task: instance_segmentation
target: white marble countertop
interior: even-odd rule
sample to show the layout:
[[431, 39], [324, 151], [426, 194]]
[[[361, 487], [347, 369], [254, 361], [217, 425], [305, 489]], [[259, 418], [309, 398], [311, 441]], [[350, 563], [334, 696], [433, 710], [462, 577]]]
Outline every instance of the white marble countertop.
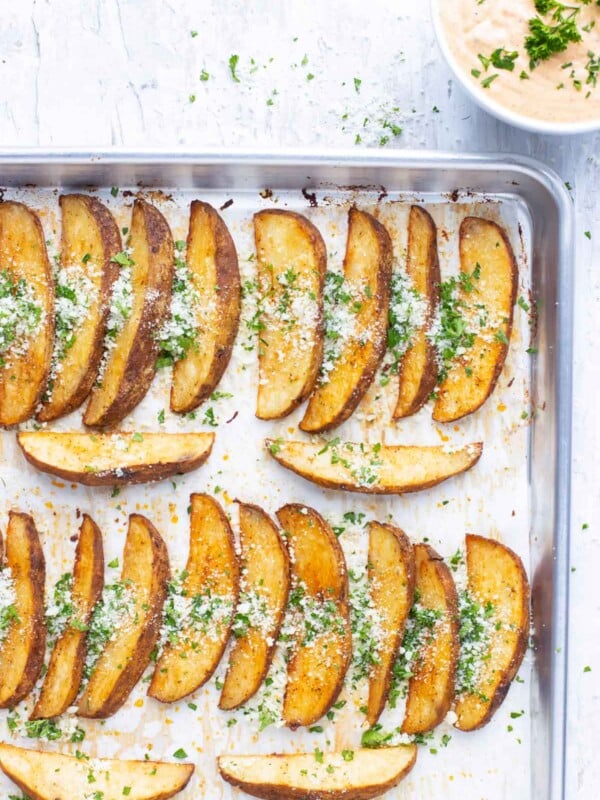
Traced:
[[[596, 683], [600, 669], [600, 599], [597, 570], [600, 560], [600, 426], [594, 410], [600, 390], [600, 361], [594, 347], [600, 336], [600, 263], [592, 255], [600, 239], [600, 136], [544, 137], [513, 130], [478, 110], [452, 79], [436, 45], [426, 0], [328, 0], [322, 3], [295, 0], [57, 0], [0, 0], [2, 23], [0, 30], [0, 146], [168, 147], [243, 146], [247, 148], [370, 146], [384, 141], [387, 147], [524, 153], [550, 164], [571, 186], [576, 209], [576, 321], [572, 544], [572, 595], [571, 599], [568, 776], [570, 800], [588, 800], [599, 795], [600, 773], [597, 744], [600, 739], [600, 691]], [[238, 53], [239, 84], [232, 79], [227, 60]]]

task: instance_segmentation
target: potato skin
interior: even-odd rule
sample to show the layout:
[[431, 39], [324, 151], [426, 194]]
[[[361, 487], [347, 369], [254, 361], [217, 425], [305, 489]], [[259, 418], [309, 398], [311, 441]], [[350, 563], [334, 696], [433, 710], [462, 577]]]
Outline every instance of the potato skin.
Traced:
[[[89, 434], [50, 432], [20, 432], [17, 436], [17, 441], [27, 461], [40, 471], [88, 486], [111, 486], [154, 482], [168, 478], [174, 475], [188, 473], [200, 467], [210, 456], [214, 442], [214, 434], [146, 434], [146, 440], [151, 436], [164, 440], [164, 451], [167, 456], [174, 438], [195, 440], [200, 436], [209, 443], [203, 447], [196, 446], [196, 453], [183, 450], [178, 451], [174, 445], [174, 456], [153, 461], [147, 453], [147, 461], [141, 456], [138, 464], [128, 465], [119, 461], [119, 451], [114, 451], [114, 466], [103, 470], [93, 471], [84, 469], [94, 459], [90, 459], [81, 465], [82, 469], [71, 469], [61, 465], [61, 452], [54, 453], [54, 458], [43, 459], [35, 455], [28, 443], [33, 439], [46, 437], [64, 441], [66, 446], [74, 450], [79, 439], [89, 441]], [[96, 441], [101, 441], [104, 435], [99, 433], [95, 435]]]
[[[282, 625], [290, 587], [290, 565], [288, 551], [273, 520], [258, 505], [239, 503], [242, 572], [247, 582], [252, 578], [254, 591], [264, 591], [261, 587], [267, 587], [269, 601], [279, 601], [280, 606], [276, 608], [274, 623], [269, 633], [271, 645], [262, 631], [249, 631], [248, 636], [236, 639], [230, 652], [229, 663], [218, 706], [223, 710], [233, 710], [249, 700], [258, 690], [269, 670], [277, 645], [277, 639]], [[251, 665], [249, 670], [244, 669], [249, 661]]]
[[[43, 404], [36, 416], [40, 422], [50, 421], [69, 414], [80, 406], [89, 394], [94, 384], [102, 356], [112, 286], [118, 275], [119, 269], [117, 264], [111, 260], [122, 249], [121, 236], [117, 225], [110, 211], [96, 198], [81, 194], [60, 195], [59, 202], [61, 209], [68, 203], [81, 203], [90, 215], [98, 229], [104, 253], [99, 299], [100, 311], [93, 337], [93, 345], [87, 356], [87, 365], [78, 385], [72, 394], [63, 398], [61, 402], [56, 403], [52, 400]], [[63, 222], [62, 244], [63, 250], [65, 245], [65, 231]]]
[[[418, 206], [412, 206], [409, 215], [407, 270], [416, 288], [427, 301], [428, 308], [424, 330], [417, 333], [417, 339], [403, 356], [399, 366], [399, 394], [393, 418], [400, 419], [417, 413], [429, 399], [437, 383], [438, 368], [435, 348], [426, 335], [426, 331], [433, 320], [439, 301], [441, 279], [437, 243], [437, 230], [434, 221], [426, 210]], [[424, 264], [415, 264], [417, 254], [425, 239], [427, 243]], [[419, 374], [417, 386], [409, 387], [409, 383], [417, 377], [413, 373], [415, 366]], [[410, 387], [414, 391], [410, 400]]]
[[[506, 566], [507, 562], [515, 569], [521, 595], [520, 607], [512, 609], [516, 616], [511, 621], [511, 630], [516, 630], [517, 637], [509, 663], [502, 668], [499, 680], [488, 702], [477, 701], [478, 708], [472, 709], [472, 719], [466, 725], [462, 713], [462, 698], [458, 698], [454, 708], [459, 718], [454, 726], [464, 731], [473, 731], [485, 726], [491, 719], [504, 700], [521, 664], [527, 649], [529, 638], [531, 592], [526, 572], [520, 557], [507, 546], [495, 540], [473, 534], [466, 534], [467, 570], [469, 587], [479, 597], [472, 575], [476, 568], [472, 563], [476, 557], [473, 551], [480, 549], [479, 555], [482, 560], [478, 568], [485, 566], [486, 570], [494, 570], [496, 575], [503, 575], [507, 583]], [[517, 591], [517, 587], [511, 586], [511, 591]]]
[[[0, 742], [0, 768], [19, 788], [31, 800], [77, 800], [97, 793], [89, 791], [89, 757], [85, 754], [69, 755], [56, 752], [27, 749]], [[93, 787], [102, 786], [101, 797], [121, 797], [124, 786], [128, 784], [132, 786], [131, 796], [145, 800], [167, 800], [187, 786], [194, 771], [194, 764], [134, 760], [102, 759], [98, 760], [100, 774], [93, 783]]]
[[[282, 466], [309, 481], [324, 488], [340, 490], [373, 495], [406, 494], [431, 488], [448, 479], [471, 469], [478, 461], [483, 451], [483, 443], [477, 442], [467, 446], [473, 449], [467, 459], [458, 468], [453, 465], [450, 469], [443, 460], [437, 472], [433, 472], [428, 478], [415, 483], [383, 481], [379, 484], [362, 485], [350, 475], [343, 473], [343, 478], [337, 469], [327, 477], [328, 465], [313, 464], [305, 457], [305, 450], [318, 458], [322, 453], [322, 444], [310, 442], [291, 441], [280, 444], [274, 440], [266, 439], [265, 444], [270, 453]], [[408, 458], [417, 459], [432, 451], [443, 451], [439, 446], [420, 446], [383, 445], [379, 452], [382, 459], [391, 459], [395, 456], [404, 452], [404, 466], [409, 463]], [[358, 443], [349, 443], [358, 448]]]
[[323, 673], [320, 663], [316, 669], [314, 662], [321, 656], [320, 647], [322, 643], [319, 636], [311, 644], [304, 646], [295, 646], [287, 667], [288, 679], [284, 696], [283, 715], [286, 725], [293, 730], [301, 726], [311, 725], [323, 716], [336, 701], [341, 691], [352, 654], [352, 641], [349, 616], [347, 567], [341, 545], [328, 524], [316, 511], [301, 504], [291, 503], [278, 510], [277, 515], [281, 528], [287, 533], [286, 541], [294, 556], [290, 559], [292, 576], [304, 585], [307, 595], [315, 599], [333, 601], [343, 627], [343, 635], [331, 629], [325, 650], [333, 643], [338, 650], [333, 654], [327, 653], [328, 659], [337, 658], [335, 666]]
[[[144, 291], [144, 302], [138, 326], [131, 344], [115, 395], [104, 410], [95, 408], [101, 403], [102, 387], [98, 387], [93, 391], [83, 419], [86, 426], [100, 429], [113, 426], [120, 422], [136, 407], [146, 394], [155, 375], [159, 344], [157, 333], [169, 314], [172, 282], [174, 267], [174, 247], [172, 235], [167, 222], [158, 209], [139, 198], [134, 204], [131, 227], [144, 225], [148, 263], [147, 287]], [[111, 364], [109, 359], [106, 372], [110, 372]], [[117, 348], [122, 344], [117, 337]], [[104, 382], [108, 379], [105, 373]]]
[[[209, 204], [195, 199], [191, 205], [189, 230], [187, 242], [189, 254], [196, 224], [204, 216], [211, 229], [215, 248], [214, 259], [219, 291], [216, 298], [218, 319], [216, 328], [203, 335], [214, 340], [214, 348], [209, 367], [202, 381], [194, 385], [187, 384], [186, 365], [182, 362], [178, 362], [174, 365], [170, 401], [171, 410], [178, 413], [186, 413], [192, 411], [208, 398], [219, 383], [229, 363], [238, 330], [241, 311], [241, 285], [236, 248], [227, 226], [218, 212]], [[201, 339], [199, 359], [203, 358], [204, 343]], [[194, 265], [188, 262], [188, 267], [194, 272]], [[188, 353], [187, 359], [194, 358], [194, 354]]]
[[[292, 797], [301, 800], [367, 800], [378, 797], [400, 783], [416, 763], [417, 748], [414, 744], [373, 750], [358, 748], [354, 751], [354, 765], [347, 768], [350, 773], [345, 776], [347, 784], [343, 786], [327, 786], [327, 772], [321, 786], [303, 786], [304, 777], [314, 761], [314, 754], [274, 754], [258, 756], [219, 756], [217, 760], [218, 768], [222, 778], [250, 795], [268, 800], [285, 800]], [[246, 778], [240, 768], [240, 761], [252, 761], [253, 768]], [[280, 764], [281, 771], [270, 780], [270, 767], [273, 762]], [[324, 763], [331, 762], [332, 753], [324, 753]], [[376, 766], [366, 764], [366, 760], [378, 762]], [[261, 765], [264, 773], [261, 782]]]
[[[195, 493], [190, 496], [190, 545], [183, 586], [188, 597], [192, 598], [208, 588], [216, 595], [230, 596], [234, 609], [237, 604], [239, 589], [239, 566], [233, 533], [228, 519], [220, 504], [210, 495]], [[222, 626], [214, 640], [208, 640], [202, 632], [184, 625], [183, 636], [176, 641], [167, 643], [155, 667], [147, 694], [164, 703], [175, 702], [197, 690], [209, 680], [219, 663], [226, 647], [234, 617], [233, 609], [230, 617]]]
[[[412, 543], [401, 529], [390, 524], [371, 521], [369, 525], [369, 544], [367, 568], [369, 577], [371, 601], [376, 608], [383, 609], [381, 626], [385, 637], [385, 647], [380, 646], [378, 653], [379, 662], [372, 666], [369, 678], [369, 691], [367, 709], [367, 721], [370, 727], [374, 725], [385, 708], [391, 685], [393, 666], [401, 645], [409, 613], [414, 601], [415, 575], [415, 562]], [[386, 611], [391, 612], [385, 620]]]
[[149, 547], [152, 554], [151, 576], [144, 576], [145, 581], [149, 580], [149, 598], [145, 621], [139, 637], [136, 642], [134, 651], [127, 654], [129, 659], [124, 667], [102, 661], [113, 641], [110, 641], [100, 657], [96, 670], [119, 671], [119, 676], [107, 693], [106, 689], [97, 693], [96, 701], [90, 702], [95, 673], [93, 673], [80, 699], [77, 713], [83, 717], [102, 719], [113, 715], [123, 704], [140, 678], [150, 659], [151, 654], [159, 636], [162, 619], [162, 610], [167, 594], [167, 585], [170, 575], [169, 557], [164, 541], [152, 523], [141, 515], [133, 513], [130, 517], [128, 538], [125, 545], [122, 579], [127, 581], [130, 570], [139, 557], [137, 545], [131, 538], [133, 525], [138, 525], [145, 530], [149, 542], [143, 547]]
[[[479, 238], [478, 265], [480, 261], [484, 273], [487, 257], [485, 247], [491, 247], [499, 253], [504, 250], [505, 261], [502, 265], [502, 281], [509, 286], [509, 292], [506, 298], [506, 307], [502, 307], [502, 314], [506, 321], [505, 337], [508, 343], [496, 339], [490, 344], [482, 346], [477, 335], [472, 351], [477, 350], [478, 342], [480, 346], [480, 356], [468, 362], [469, 352], [454, 365], [445, 381], [438, 389], [438, 396], [434, 404], [433, 419], [440, 422], [452, 422], [457, 421], [477, 411], [492, 394], [502, 371], [508, 352], [512, 329], [518, 285], [518, 270], [513, 250], [505, 230], [496, 223], [486, 219], [477, 217], [466, 217], [460, 225], [459, 240], [461, 260], [461, 269], [469, 273], [473, 262], [467, 263], [471, 240]], [[480, 381], [479, 372], [482, 366], [491, 363], [493, 368], [484, 392], [479, 392], [477, 386], [473, 389], [473, 381]], [[494, 245], [484, 239], [487, 233], [492, 233], [496, 241]], [[468, 377], [462, 366], [471, 365], [473, 377]], [[453, 371], [461, 368], [460, 378], [453, 381]], [[491, 355], [485, 351], [494, 350]]]
[[[54, 315], [55, 301], [53, 280], [45, 242], [45, 235], [38, 215], [24, 204], [12, 201], [2, 201], [0, 205], [0, 269], [7, 269], [14, 279], [25, 278], [37, 288], [37, 297], [45, 315], [43, 321], [24, 354], [11, 359], [11, 368], [3, 367], [0, 371], [0, 426], [9, 427], [25, 421], [33, 415], [43, 396], [50, 371], [54, 339]], [[28, 262], [24, 266], [19, 244], [20, 239], [29, 250], [39, 250], [36, 256], [30, 255]]]
[[[87, 635], [86, 631], [71, 627], [66, 628], [56, 641], [37, 702], [29, 719], [51, 718], [62, 714], [75, 700], [80, 686], [87, 649]], [[104, 583], [104, 560], [102, 536], [98, 527], [88, 514], [84, 514], [75, 555], [72, 596], [78, 610], [78, 619], [87, 626], [95, 604], [101, 595]], [[69, 675], [67, 681], [62, 681], [65, 674]]]
[[[13, 708], [31, 692], [41, 672], [44, 662], [46, 635], [44, 598], [45, 584], [45, 559], [38, 533], [31, 515], [12, 510], [9, 514], [4, 561], [11, 569], [17, 595], [16, 610], [20, 617], [10, 627], [0, 650], [0, 708]], [[25, 650], [25, 662], [18, 682], [11, 690], [6, 687], [2, 675], [10, 680], [14, 671], [15, 653]], [[22, 609], [19, 602], [20, 588], [24, 585], [30, 596], [27, 600], [27, 606]]]
[[409, 734], [425, 733], [434, 728], [443, 721], [451, 707], [454, 699], [456, 670], [460, 651], [457, 591], [450, 570], [439, 554], [431, 546], [417, 543], [414, 547], [416, 566], [416, 587], [423, 605], [430, 608], [434, 607], [445, 613], [445, 631], [440, 632], [426, 647], [428, 652], [434, 652], [432, 662], [417, 663], [409, 683], [405, 717], [402, 726], [402, 732]]
[[[324, 340], [323, 293], [327, 264], [327, 254], [325, 244], [320, 232], [312, 222], [297, 212], [280, 209], [267, 209], [254, 214], [254, 224], [259, 274], [262, 266], [261, 252], [264, 235], [263, 229], [270, 219], [279, 221], [283, 224], [291, 222], [306, 240], [314, 265], [311, 270], [313, 279], [312, 292], [318, 306], [318, 310], [309, 362], [301, 372], [304, 379], [296, 394], [288, 394], [287, 403], [274, 403], [273, 398], [279, 391], [291, 369], [290, 361], [298, 366], [295, 351], [288, 352], [280, 366], [279, 375], [271, 375], [270, 386], [259, 383], [256, 417], [266, 420], [285, 417], [306, 400], [314, 389], [318, 377], [323, 354]], [[283, 325], [283, 330], [272, 331], [264, 330], [262, 338], [275, 340], [263, 349], [259, 348], [259, 375], [263, 369], [268, 373], [266, 363], [271, 344], [285, 355], [285, 343], [291, 337]], [[273, 273], [273, 265], [268, 264], [266, 269]]]
[[[372, 348], [366, 359], [357, 358], [363, 348], [355, 347], [354, 352], [340, 358], [347, 358], [347, 363], [340, 366], [336, 377], [335, 368], [329, 383], [315, 389], [310, 399], [304, 416], [299, 425], [300, 429], [308, 433], [326, 432], [338, 426], [350, 417], [360, 402], [374, 378], [387, 346], [387, 324], [393, 256], [393, 245], [388, 231], [374, 216], [353, 206], [349, 209], [348, 220], [349, 227], [345, 260], [345, 273], [347, 264], [353, 257], [353, 249], [359, 246], [359, 237], [353, 234], [365, 224], [377, 242], [378, 256], [377, 263], [374, 267], [375, 273], [372, 277], [375, 288], [369, 306], [370, 312], [371, 342]], [[334, 385], [337, 389], [336, 395], [343, 393], [350, 385], [350, 391], [340, 406], [336, 407], [337, 398], [330, 395]]]

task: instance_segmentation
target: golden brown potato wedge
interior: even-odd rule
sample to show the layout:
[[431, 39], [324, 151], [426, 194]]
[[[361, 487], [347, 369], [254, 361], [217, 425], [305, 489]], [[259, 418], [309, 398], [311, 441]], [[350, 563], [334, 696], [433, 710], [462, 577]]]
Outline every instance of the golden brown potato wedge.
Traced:
[[39, 697], [30, 717], [32, 719], [51, 718], [61, 715], [74, 702], [79, 690], [87, 650], [86, 645], [87, 626], [93, 609], [102, 592], [104, 581], [104, 562], [102, 536], [98, 526], [88, 515], [84, 514], [76, 550], [71, 593], [73, 608], [72, 616], [55, 643]]
[[26, 459], [39, 470], [72, 481], [93, 486], [141, 483], [160, 480], [197, 469], [204, 463], [210, 454], [214, 441], [214, 433], [116, 433], [112, 434], [39, 431], [19, 432], [17, 440]]
[[425, 318], [422, 326], [415, 333], [409, 348], [402, 358], [399, 365], [399, 393], [393, 416], [395, 420], [415, 414], [426, 403], [436, 386], [438, 370], [435, 349], [427, 334], [435, 313], [439, 298], [440, 271], [437, 244], [437, 232], [435, 224], [428, 212], [419, 206], [412, 206], [409, 215], [406, 271], [414, 287], [426, 304]]
[[218, 765], [221, 776], [228, 782], [250, 795], [268, 800], [284, 800], [288, 798], [314, 798], [320, 800], [366, 800], [380, 796], [398, 784], [413, 767], [417, 756], [417, 749], [415, 745], [373, 749], [360, 749], [326, 753], [317, 761], [314, 753], [305, 753], [261, 755], [228, 755], [218, 757]]
[[254, 215], [254, 228], [256, 245], [258, 275], [263, 307], [261, 321], [264, 326], [260, 333], [259, 354], [259, 382], [256, 416], [262, 419], [273, 419], [285, 416], [306, 399], [314, 387], [320, 367], [323, 349], [323, 325], [322, 302], [327, 257], [325, 244], [318, 230], [308, 219], [292, 211], [271, 209], [261, 211]]
[[33, 414], [44, 393], [50, 369], [54, 337], [54, 294], [51, 270], [47, 254], [44, 234], [38, 215], [21, 203], [6, 201], [0, 204], [0, 270], [2, 274], [2, 291], [6, 310], [2, 315], [15, 322], [6, 324], [6, 331], [2, 333], [0, 359], [0, 426], [10, 426], [25, 421]]
[[218, 384], [229, 362], [239, 323], [241, 304], [241, 288], [236, 249], [228, 229], [220, 215], [209, 204], [194, 200], [191, 205], [186, 262], [192, 274], [194, 288], [199, 296], [201, 307], [196, 345], [188, 351], [185, 358], [174, 363], [170, 404], [173, 411], [182, 413], [191, 411], [207, 398]]
[[404, 533], [394, 526], [373, 521], [369, 525], [368, 571], [371, 602], [379, 614], [381, 635], [377, 651], [377, 662], [372, 666], [369, 678], [369, 692], [367, 710], [367, 721], [370, 727], [374, 725], [385, 707], [390, 687], [392, 667], [402, 640], [407, 618], [413, 603], [415, 582], [415, 565], [412, 545]]
[[[289, 597], [293, 612], [297, 617], [292, 653], [287, 666], [287, 681], [282, 715], [285, 722], [291, 729], [312, 724], [326, 713], [339, 696], [351, 656], [351, 636], [348, 601], [348, 583], [345, 559], [340, 544], [330, 527], [316, 511], [299, 504], [288, 504], [277, 512], [278, 520], [285, 534], [290, 552], [293, 587]], [[311, 621], [311, 626], [304, 626], [307, 616]]]
[[476, 335], [472, 346], [456, 360], [437, 392], [438, 396], [434, 406], [433, 417], [436, 421], [445, 422], [455, 421], [477, 410], [491, 394], [501, 373], [506, 358], [511, 333], [518, 281], [518, 274], [514, 253], [504, 230], [494, 222], [476, 217], [467, 217], [462, 221], [459, 237], [461, 272], [473, 278], [460, 283], [459, 297], [464, 313]]
[[171, 232], [163, 215], [153, 206], [142, 200], [136, 200], [133, 209], [130, 236], [131, 262], [131, 307], [108, 352], [100, 384], [93, 389], [83, 420], [87, 426], [101, 428], [117, 424], [126, 417], [145, 395], [155, 374], [158, 349], [158, 333], [169, 312], [174, 262], [174, 246]]
[[432, 487], [449, 478], [466, 471], [476, 464], [482, 453], [483, 443], [476, 443], [450, 448], [446, 446], [411, 446], [352, 443], [334, 439], [327, 443], [273, 440], [267, 439], [266, 444], [270, 453], [282, 466], [323, 487], [372, 494], [400, 494], [419, 491]]
[[59, 197], [62, 216], [61, 255], [61, 274], [67, 279], [56, 287], [58, 315], [60, 302], [69, 304], [74, 292], [80, 307], [83, 300], [87, 303], [83, 310], [81, 322], [70, 331], [68, 345], [61, 341], [58, 326], [54, 355], [56, 365], [46, 391], [46, 398], [36, 417], [41, 421], [49, 421], [69, 413], [79, 407], [91, 390], [97, 374], [102, 354], [112, 285], [118, 274], [118, 264], [111, 259], [122, 249], [120, 232], [112, 215], [105, 206], [93, 197], [79, 194], [70, 194]]
[[242, 576], [241, 588], [233, 631], [235, 639], [229, 658], [229, 663], [218, 707], [224, 710], [234, 709], [246, 702], [254, 695], [265, 678], [272, 660], [288, 597], [290, 581], [290, 570], [288, 553], [275, 524], [265, 512], [257, 506], [239, 503]]
[[464, 731], [471, 731], [482, 727], [489, 721], [504, 699], [520, 666], [527, 648], [530, 624], [530, 589], [526, 573], [521, 560], [511, 549], [494, 540], [468, 533], [466, 537], [466, 552], [468, 589], [475, 600], [484, 606], [489, 604], [493, 610], [489, 632], [489, 647], [487, 656], [482, 662], [473, 692], [463, 694], [456, 699], [455, 710], [457, 716], [456, 727]]
[[86, 755], [71, 756], [55, 752], [30, 750], [2, 743], [0, 747], [0, 766], [6, 775], [32, 800], [81, 800], [92, 797], [113, 800], [126, 796], [131, 800], [166, 800], [181, 791], [187, 784], [194, 770], [193, 764], [107, 759], [91, 759]]
[[[239, 567], [231, 527], [220, 505], [211, 496], [194, 493], [191, 497], [190, 547], [182, 593], [189, 603], [189, 610], [185, 617], [182, 629], [173, 641], [168, 641], [156, 665], [148, 691], [149, 695], [162, 702], [174, 702], [196, 690], [209, 679], [218, 665], [228, 641], [239, 589]], [[195, 616], [195, 608], [202, 610]]]
[[94, 718], [105, 718], [115, 713], [125, 701], [147, 666], [159, 636], [169, 573], [169, 561], [165, 543], [150, 521], [138, 514], [131, 514], [129, 520], [129, 527], [124, 549], [121, 583], [126, 586], [132, 609], [124, 623], [109, 640], [93, 667], [89, 680], [80, 698], [77, 712], [80, 716]]
[[391, 239], [386, 229], [370, 214], [354, 207], [349, 210], [347, 247], [344, 263], [344, 276], [351, 294], [356, 298], [357, 308], [355, 329], [344, 343], [340, 355], [328, 375], [326, 382], [321, 383], [312, 394], [300, 426], [302, 430], [313, 433], [329, 430], [342, 423], [352, 414], [373, 380], [386, 348], [389, 299], [393, 252]]
[[423, 544], [416, 544], [414, 548], [416, 572], [416, 588], [419, 604], [425, 609], [431, 609], [439, 615], [432, 628], [426, 632], [421, 651], [416, 658], [409, 683], [402, 732], [409, 734], [426, 733], [441, 723], [450, 709], [454, 698], [455, 676], [459, 650], [457, 593], [450, 570], [433, 548]]
[[45, 563], [43, 551], [33, 519], [27, 514], [10, 511], [2, 569], [9, 570], [14, 602], [8, 606], [12, 611], [9, 624], [0, 647], [0, 708], [11, 708], [16, 705], [30, 693], [41, 671], [44, 660], [46, 634], [44, 605]]

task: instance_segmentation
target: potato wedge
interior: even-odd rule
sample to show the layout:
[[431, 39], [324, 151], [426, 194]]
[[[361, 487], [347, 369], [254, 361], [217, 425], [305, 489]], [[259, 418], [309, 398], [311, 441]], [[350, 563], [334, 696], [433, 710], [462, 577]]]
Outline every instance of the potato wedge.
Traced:
[[123, 420], [144, 397], [155, 374], [158, 349], [157, 334], [169, 312], [174, 263], [174, 247], [172, 235], [165, 217], [153, 206], [139, 199], [134, 202], [130, 234], [130, 242], [132, 266], [124, 269], [131, 269], [131, 306], [106, 355], [107, 359], [98, 385], [93, 390], [83, 418], [84, 423], [91, 427], [101, 428], [114, 425]]
[[437, 232], [435, 224], [428, 212], [419, 206], [412, 206], [409, 214], [406, 270], [414, 288], [426, 302], [426, 311], [423, 325], [415, 333], [410, 346], [399, 363], [399, 392], [393, 418], [400, 419], [414, 414], [426, 403], [436, 386], [438, 370], [435, 347], [427, 336], [427, 332], [434, 317], [439, 299], [440, 272], [437, 245]]
[[219, 756], [218, 761], [219, 771], [224, 780], [251, 795], [268, 800], [284, 800], [288, 798], [317, 798], [321, 800], [367, 800], [381, 795], [398, 784], [413, 767], [417, 756], [417, 749], [415, 745], [373, 749], [358, 748], [352, 751], [352, 760], [346, 760], [341, 753], [324, 753], [322, 760], [317, 762], [314, 753], [306, 753], [239, 756], [235, 755]]
[[76, 550], [73, 572], [71, 595], [74, 608], [72, 617], [55, 643], [39, 697], [30, 716], [31, 719], [51, 718], [61, 715], [72, 705], [79, 691], [87, 649], [86, 644], [86, 630], [92, 611], [102, 592], [104, 581], [104, 561], [102, 535], [97, 525], [88, 515], [84, 514]]
[[54, 356], [56, 363], [46, 391], [46, 397], [37, 415], [39, 421], [49, 421], [70, 413], [81, 405], [90, 392], [96, 377], [102, 355], [112, 285], [120, 269], [112, 259], [122, 249], [120, 232], [112, 215], [104, 205], [95, 198], [79, 194], [70, 194], [59, 197], [62, 216], [61, 252], [61, 272], [67, 280], [66, 284], [61, 284], [55, 289], [60, 302], [69, 304], [68, 292], [76, 291], [77, 300], [81, 303], [81, 294], [88, 304], [83, 310], [81, 322], [72, 329], [69, 346], [60, 343], [60, 326], [57, 330], [59, 347], [55, 343]]
[[50, 370], [54, 336], [54, 296], [52, 276], [46, 249], [45, 236], [38, 216], [23, 204], [10, 201], [0, 203], [0, 270], [2, 277], [3, 324], [0, 328], [0, 426], [10, 426], [25, 421], [33, 414], [43, 395]]
[[457, 594], [451, 571], [434, 549], [424, 544], [416, 544], [414, 548], [416, 572], [416, 588], [419, 604], [425, 609], [430, 609], [440, 615], [422, 642], [423, 647], [412, 668], [412, 675], [409, 682], [404, 721], [401, 731], [410, 735], [428, 732], [442, 722], [450, 709], [454, 698], [455, 677], [459, 651]]
[[438, 389], [432, 417], [441, 422], [452, 422], [476, 411], [493, 391], [506, 359], [511, 333], [518, 281], [518, 271], [513, 251], [505, 231], [496, 223], [476, 217], [467, 217], [462, 222], [459, 236], [461, 271], [474, 279], [460, 283], [459, 298], [471, 327], [476, 333], [473, 344], [452, 366], [447, 377]]
[[377, 650], [377, 663], [372, 666], [369, 678], [369, 692], [367, 708], [367, 721], [370, 726], [374, 725], [385, 707], [390, 687], [392, 667], [402, 640], [408, 615], [414, 599], [415, 571], [413, 548], [408, 538], [400, 529], [390, 525], [372, 521], [369, 526], [368, 572], [371, 602], [378, 613], [380, 621], [380, 639]]
[[92, 486], [134, 484], [161, 480], [177, 474], [187, 473], [201, 466], [209, 456], [214, 442], [214, 433], [116, 433], [112, 434], [39, 431], [21, 431], [16, 438], [26, 459], [39, 470], [72, 481]]
[[246, 702], [254, 695], [265, 678], [272, 660], [288, 597], [290, 582], [290, 569], [288, 553], [275, 524], [265, 512], [257, 506], [240, 503], [239, 508], [242, 575], [241, 589], [236, 617], [242, 623], [234, 626], [235, 640], [229, 656], [229, 663], [218, 707], [224, 710], [234, 709]]
[[393, 252], [391, 239], [386, 229], [370, 214], [354, 207], [349, 210], [347, 247], [344, 263], [344, 275], [350, 292], [355, 299], [357, 310], [354, 330], [343, 344], [340, 354], [328, 375], [328, 379], [317, 387], [310, 398], [305, 414], [300, 424], [302, 430], [313, 433], [332, 429], [347, 419], [354, 411], [374, 378], [386, 348], [389, 299]]
[[[288, 504], [277, 512], [278, 520], [285, 533], [290, 553], [292, 576], [292, 590], [290, 594], [290, 604], [295, 615], [292, 653], [287, 666], [287, 683], [284, 698], [282, 715], [285, 722], [292, 729], [313, 724], [327, 712], [341, 691], [351, 656], [351, 635], [348, 600], [348, 582], [345, 559], [340, 544], [330, 527], [316, 511], [299, 504]], [[311, 627], [305, 625], [306, 616], [310, 617]]]
[[325, 244], [319, 231], [308, 219], [292, 211], [270, 209], [261, 211], [254, 215], [254, 228], [256, 245], [258, 277], [261, 291], [263, 312], [260, 320], [264, 326], [260, 333], [259, 356], [259, 381], [256, 416], [261, 419], [272, 419], [284, 417], [306, 399], [313, 389], [319, 372], [323, 350], [323, 316], [322, 303], [327, 257]]
[[283, 466], [310, 481], [326, 488], [373, 494], [400, 494], [419, 491], [432, 487], [449, 478], [466, 471], [476, 464], [482, 454], [483, 443], [474, 443], [452, 449], [447, 446], [430, 446], [370, 445], [332, 440], [328, 443], [272, 440], [266, 439], [266, 446], [273, 457]]
[[31, 692], [43, 666], [44, 660], [46, 635], [44, 606], [45, 560], [38, 534], [32, 518], [27, 514], [10, 511], [2, 570], [10, 570], [11, 592], [14, 598], [8, 607], [12, 612], [9, 624], [0, 647], [0, 708], [12, 708]]
[[91, 759], [87, 756], [79, 757], [53, 752], [31, 750], [0, 743], [0, 768], [32, 800], [81, 800], [91, 796], [112, 800], [126, 796], [131, 800], [166, 800], [181, 791], [188, 783], [194, 770], [193, 764], [107, 759]]
[[193, 277], [193, 285], [199, 296], [202, 306], [196, 342], [197, 346], [189, 350], [185, 358], [176, 362], [173, 371], [170, 406], [173, 411], [182, 413], [191, 411], [207, 398], [218, 384], [229, 362], [239, 323], [241, 304], [241, 286], [236, 249], [228, 229], [220, 215], [209, 204], [194, 200], [191, 205], [186, 261]]
[[503, 701], [520, 666], [527, 648], [530, 624], [530, 589], [526, 573], [521, 560], [511, 549], [494, 540], [468, 533], [466, 537], [466, 552], [468, 588], [473, 597], [484, 606], [489, 603], [493, 608], [492, 623], [489, 627], [489, 647], [487, 657], [482, 661], [474, 691], [457, 698], [454, 709], [457, 715], [456, 727], [464, 731], [472, 731], [486, 725]]
[[[218, 665], [228, 641], [239, 589], [239, 567], [231, 527], [220, 505], [211, 496], [195, 493], [191, 497], [190, 548], [181, 595], [187, 598], [189, 605], [182, 627], [166, 645], [156, 665], [147, 694], [162, 702], [173, 702], [195, 691], [209, 679]], [[195, 608], [200, 610], [195, 617]]]
[[77, 712], [80, 716], [94, 718], [105, 718], [115, 713], [125, 701], [147, 666], [159, 636], [169, 576], [169, 561], [165, 543], [150, 521], [137, 513], [129, 516], [129, 527], [124, 549], [121, 582], [127, 588], [131, 611], [124, 623], [115, 630], [95, 664], [89, 680], [79, 700]]

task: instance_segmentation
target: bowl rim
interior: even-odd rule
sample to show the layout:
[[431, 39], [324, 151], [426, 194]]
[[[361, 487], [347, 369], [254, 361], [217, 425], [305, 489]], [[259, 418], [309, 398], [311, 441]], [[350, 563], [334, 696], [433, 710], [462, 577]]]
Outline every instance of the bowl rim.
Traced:
[[438, 44], [447, 63], [456, 78], [467, 93], [478, 105], [491, 114], [508, 124], [533, 132], [547, 134], [562, 135], [588, 133], [600, 130], [600, 118], [583, 122], [551, 122], [526, 116], [513, 111], [484, 93], [485, 91], [472, 82], [458, 62], [448, 45], [440, 13], [441, 3], [450, 0], [430, 0], [430, 4], [434, 30]]

